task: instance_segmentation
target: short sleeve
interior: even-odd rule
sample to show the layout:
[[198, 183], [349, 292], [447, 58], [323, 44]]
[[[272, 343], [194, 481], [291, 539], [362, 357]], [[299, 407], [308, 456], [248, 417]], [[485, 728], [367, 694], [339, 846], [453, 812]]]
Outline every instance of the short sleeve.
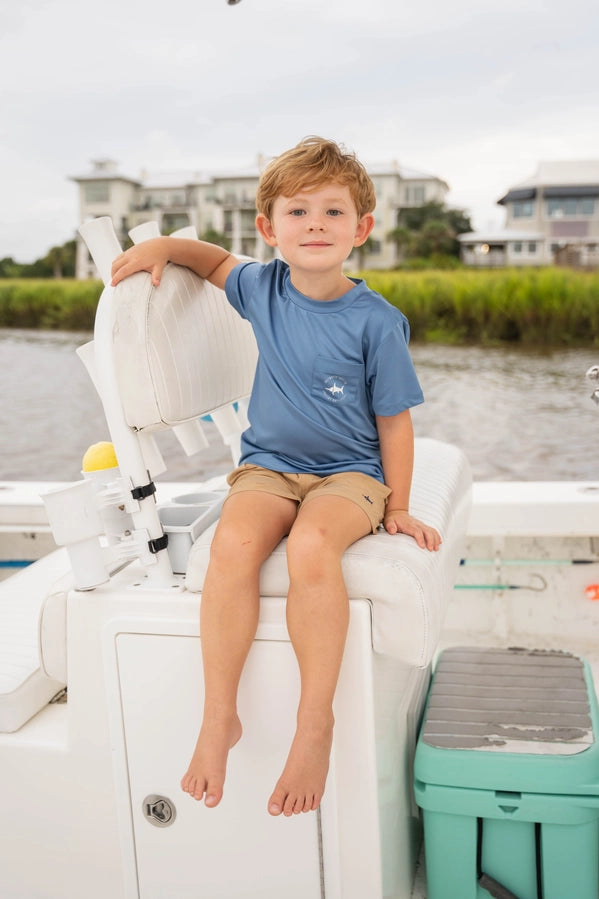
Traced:
[[423, 393], [408, 349], [409, 333], [409, 323], [403, 314], [401, 319], [381, 342], [376, 352], [372, 369], [368, 375], [371, 391], [372, 407], [375, 415], [390, 416], [395, 415], [424, 401]]
[[230, 303], [243, 318], [249, 318], [248, 308], [251, 304], [255, 291], [257, 280], [264, 267], [260, 262], [242, 262], [231, 270], [226, 280], [225, 291], [227, 298]]

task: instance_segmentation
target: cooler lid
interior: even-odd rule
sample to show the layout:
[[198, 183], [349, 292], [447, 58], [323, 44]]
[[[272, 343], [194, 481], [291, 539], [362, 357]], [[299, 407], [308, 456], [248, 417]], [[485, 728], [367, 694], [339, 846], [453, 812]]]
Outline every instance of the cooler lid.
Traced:
[[[418, 777], [425, 781], [453, 785], [558, 792], [589, 792], [591, 781], [594, 792], [599, 793], [599, 764], [595, 757], [597, 720], [596, 701], [590, 675], [583, 659], [563, 651], [510, 648], [456, 647], [447, 650], [440, 656], [430, 693], [419, 743]], [[591, 755], [593, 766], [586, 772], [582, 771]], [[575, 763], [575, 757], [582, 755], [584, 762]], [[447, 752], [427, 752], [428, 748]]]

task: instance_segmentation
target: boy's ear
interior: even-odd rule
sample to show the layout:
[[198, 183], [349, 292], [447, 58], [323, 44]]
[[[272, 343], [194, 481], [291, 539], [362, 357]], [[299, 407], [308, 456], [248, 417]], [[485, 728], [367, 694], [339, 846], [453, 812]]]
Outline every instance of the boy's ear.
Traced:
[[358, 222], [354, 239], [354, 246], [357, 247], [362, 245], [365, 243], [372, 231], [375, 223], [374, 216], [369, 213], [361, 217]]
[[256, 217], [255, 221], [256, 227], [259, 233], [268, 245], [273, 247], [277, 245], [277, 241], [270, 221], [263, 213], [259, 213]]

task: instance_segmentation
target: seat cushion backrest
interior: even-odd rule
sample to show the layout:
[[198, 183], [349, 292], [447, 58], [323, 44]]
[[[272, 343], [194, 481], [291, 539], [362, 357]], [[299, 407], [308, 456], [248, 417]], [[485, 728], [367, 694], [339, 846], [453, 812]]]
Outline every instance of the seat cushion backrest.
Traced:
[[210, 413], [248, 396], [251, 390], [257, 357], [256, 342], [250, 325], [233, 310], [223, 292], [185, 268], [170, 264], [165, 267], [159, 287], [154, 287], [148, 274], [140, 273], [122, 281], [115, 290], [115, 320], [113, 340], [116, 373], [127, 425], [139, 431], [150, 431], [183, 423]]
[[68, 588], [72, 586], [66, 549], [59, 549], [0, 583], [0, 733], [14, 732], [46, 705], [67, 684], [66, 623], [66, 597]]

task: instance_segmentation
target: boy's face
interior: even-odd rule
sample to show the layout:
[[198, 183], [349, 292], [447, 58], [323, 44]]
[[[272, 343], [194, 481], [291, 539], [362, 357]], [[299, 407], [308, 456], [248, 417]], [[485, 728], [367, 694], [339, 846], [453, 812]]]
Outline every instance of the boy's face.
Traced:
[[280, 196], [275, 200], [270, 221], [262, 213], [257, 216], [256, 225], [263, 238], [271, 246], [278, 246], [283, 257], [291, 267], [308, 271], [323, 273], [336, 268], [340, 270], [353, 248], [364, 243], [371, 231], [374, 223], [373, 216], [369, 214], [359, 217], [348, 187], [332, 182], [312, 190], [303, 190], [291, 197]]

